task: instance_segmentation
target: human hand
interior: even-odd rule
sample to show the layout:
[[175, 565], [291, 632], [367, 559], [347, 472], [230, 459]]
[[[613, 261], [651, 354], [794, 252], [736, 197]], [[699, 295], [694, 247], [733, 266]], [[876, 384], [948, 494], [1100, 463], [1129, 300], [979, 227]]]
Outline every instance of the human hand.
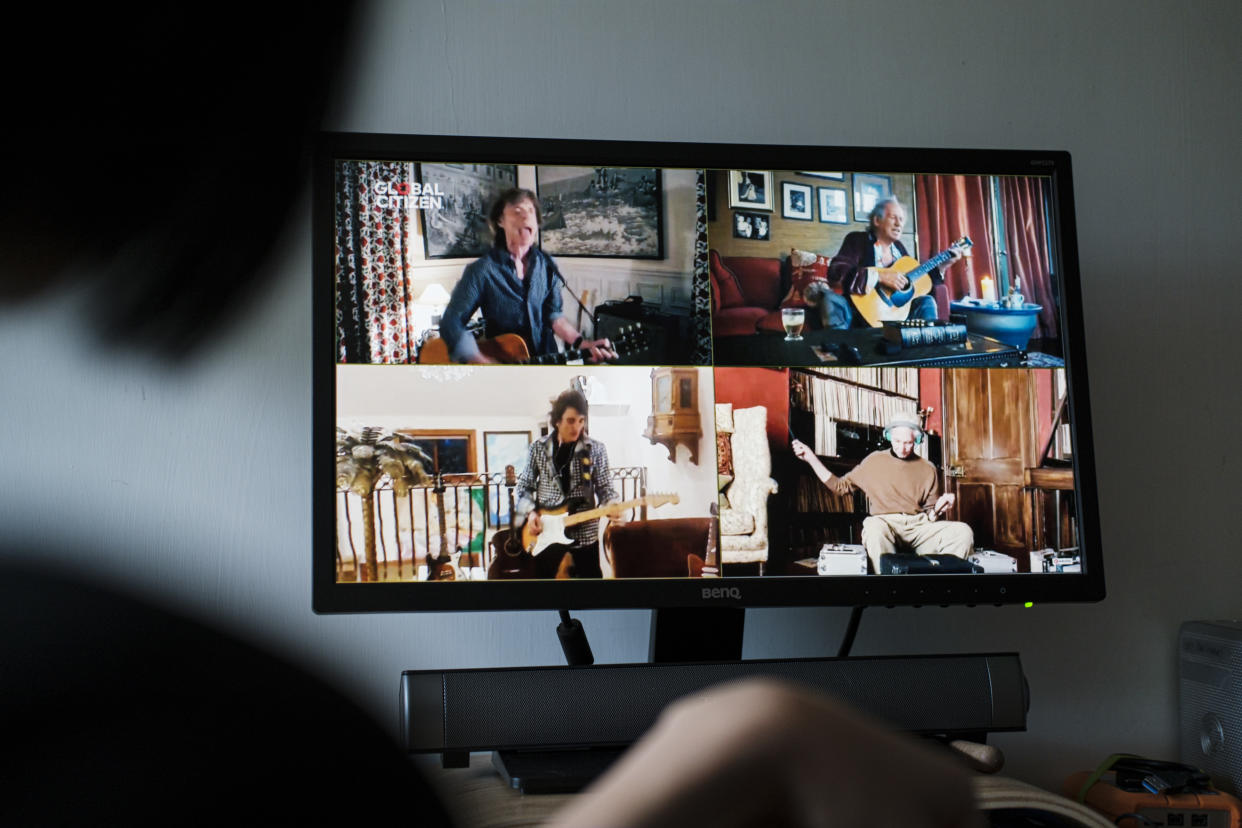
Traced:
[[937, 500], [933, 508], [933, 515], [938, 516], [948, 511], [955, 504], [955, 495], [951, 493], [944, 493]]
[[617, 355], [609, 339], [605, 338], [586, 341], [581, 346], [589, 351], [589, 358], [591, 362], [596, 363], [615, 359]]
[[909, 281], [903, 273], [897, 270], [890, 268], [877, 268], [877, 275], [879, 283], [892, 290], [902, 291], [909, 285]]
[[796, 438], [791, 438], [791, 448], [795, 456], [799, 459], [809, 463], [817, 459], [812, 449], [804, 443]]
[[908, 828], [979, 828], [986, 824], [975, 806], [966, 765], [949, 754], [886, 728], [833, 699], [795, 685], [768, 679], [752, 679], [718, 686], [682, 699], [667, 708], [653, 728], [620, 759], [614, 767], [552, 820], [552, 826], [630, 826], [634, 828], [679, 828], [691, 824], [709, 824], [719, 828], [765, 824], [807, 826], [899, 825]]
[[543, 530], [540, 511], [534, 510], [529, 513], [526, 522], [527, 532], [531, 535], [538, 536]]

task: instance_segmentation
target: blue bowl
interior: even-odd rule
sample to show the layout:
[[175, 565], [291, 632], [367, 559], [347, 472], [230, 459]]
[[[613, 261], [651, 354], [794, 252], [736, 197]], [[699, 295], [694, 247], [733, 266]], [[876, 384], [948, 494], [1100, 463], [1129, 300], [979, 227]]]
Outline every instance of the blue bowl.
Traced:
[[1036, 324], [1043, 306], [1027, 302], [1020, 308], [1007, 308], [995, 303], [961, 302], [950, 302], [951, 313], [964, 315], [968, 331], [995, 339], [1019, 349], [1025, 349]]

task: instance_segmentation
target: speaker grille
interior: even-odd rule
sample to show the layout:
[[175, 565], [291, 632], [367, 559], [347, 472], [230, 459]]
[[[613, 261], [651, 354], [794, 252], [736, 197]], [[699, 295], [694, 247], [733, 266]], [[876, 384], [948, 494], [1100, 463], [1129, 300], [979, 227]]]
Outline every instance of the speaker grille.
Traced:
[[651, 726], [666, 705], [682, 696], [722, 682], [769, 675], [822, 690], [900, 728], [916, 732], [975, 732], [1025, 727], [1025, 698], [1010, 698], [998, 706], [994, 697], [994, 678], [1011, 696], [1023, 696], [1021, 673], [1016, 656], [943, 656], [934, 658], [761, 661], [687, 665], [620, 665], [585, 668], [542, 668], [511, 670], [473, 670], [436, 673], [407, 673], [403, 678], [407, 687], [419, 682], [428, 692], [434, 674], [442, 686], [442, 718], [406, 711], [409, 750], [470, 750], [622, 744], [632, 742]]
[[1235, 622], [1189, 622], [1183, 625], [1179, 639], [1180, 758], [1182, 762], [1197, 766], [1209, 773], [1218, 787], [1236, 795], [1242, 790], [1242, 625]]

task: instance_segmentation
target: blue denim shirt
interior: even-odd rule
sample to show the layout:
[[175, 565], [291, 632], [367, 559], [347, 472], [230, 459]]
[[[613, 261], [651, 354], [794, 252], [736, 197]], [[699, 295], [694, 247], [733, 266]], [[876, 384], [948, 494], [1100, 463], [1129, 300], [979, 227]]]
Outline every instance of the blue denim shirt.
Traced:
[[465, 326], [476, 311], [481, 309], [488, 338], [503, 333], [518, 333], [528, 338], [533, 356], [556, 351], [555, 335], [551, 331], [552, 322], [563, 315], [561, 291], [557, 278], [558, 270], [554, 260], [537, 248], [530, 249], [524, 280], [518, 278], [512, 256], [506, 248], [494, 247], [489, 253], [469, 265], [456, 285], [440, 322], [440, 332], [454, 360], [463, 361], [479, 352], [474, 336], [466, 334]]

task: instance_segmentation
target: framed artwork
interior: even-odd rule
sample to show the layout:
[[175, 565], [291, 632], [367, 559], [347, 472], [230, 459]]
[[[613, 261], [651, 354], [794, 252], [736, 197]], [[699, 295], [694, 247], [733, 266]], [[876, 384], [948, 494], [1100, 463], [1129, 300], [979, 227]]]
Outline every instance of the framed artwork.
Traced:
[[770, 241], [770, 216], [760, 213], [754, 213], [735, 211], [733, 215], [733, 237], [736, 238], [760, 241]]
[[506, 466], [512, 465], [519, 473], [525, 465], [531, 437], [528, 431], [484, 431], [483, 436], [484, 446], [485, 472], [503, 472]]
[[460, 474], [476, 472], [475, 435], [474, 430], [430, 429], [402, 429], [398, 432], [408, 438], [432, 459], [431, 467], [427, 469], [427, 473]]
[[[525, 466], [531, 438], [530, 431], [485, 431], [483, 435], [484, 447], [485, 473], [503, 473], [506, 466], [513, 466], [516, 474], [520, 474]], [[487, 489], [487, 513], [489, 525], [495, 527], [507, 526], [510, 520], [510, 506], [506, 488], [502, 486], [498, 490], [490, 485]]]
[[773, 173], [768, 171], [729, 170], [729, 207], [736, 208], [766, 210], [774, 210]]
[[845, 176], [844, 172], [832, 172], [810, 171], [797, 171], [798, 175], [808, 176], [820, 178], [844, 181]]
[[662, 172], [656, 168], [537, 166], [536, 171], [536, 189], [539, 195], [543, 219], [540, 235], [541, 250], [553, 256], [640, 259], [664, 259]]
[[813, 193], [811, 186], [788, 181], [781, 181], [782, 208], [781, 212], [782, 218], [805, 221], [813, 221], [814, 206], [812, 201]]
[[816, 187], [819, 205], [819, 222], [824, 223], [845, 224], [849, 222], [847, 198], [846, 190], [833, 187]]
[[890, 176], [874, 174], [854, 173], [853, 178], [853, 202], [854, 216], [856, 221], [867, 221], [867, 217], [871, 210], [877, 202], [892, 195], [892, 180]]
[[426, 259], [461, 258], [477, 258], [487, 253], [493, 245], [493, 234], [486, 220], [491, 207], [501, 193], [517, 185], [517, 166], [513, 165], [443, 163], [439, 164], [419, 164], [417, 173], [420, 184], [440, 193], [440, 206], [420, 209]]

